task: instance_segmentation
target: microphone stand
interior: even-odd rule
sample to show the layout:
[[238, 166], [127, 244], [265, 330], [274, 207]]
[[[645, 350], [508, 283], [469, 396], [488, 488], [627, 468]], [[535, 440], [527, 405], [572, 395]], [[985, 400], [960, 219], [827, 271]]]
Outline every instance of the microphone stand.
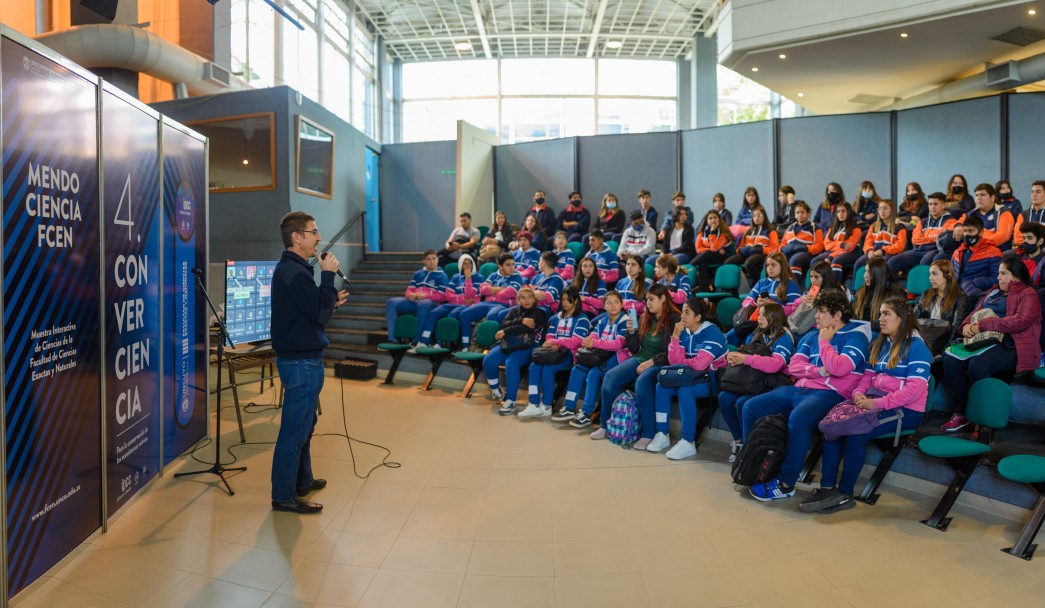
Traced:
[[230, 496], [235, 495], [224, 475], [228, 471], [246, 471], [247, 467], [239, 467], [227, 468], [222, 465], [220, 460], [221, 434], [221, 407], [222, 385], [222, 371], [224, 356], [224, 349], [226, 341], [230, 347], [236, 348], [224, 322], [218, 313], [203, 283], [202, 272], [198, 269], [193, 269], [193, 273], [210, 309], [217, 321], [219, 329], [217, 352], [218, 362], [217, 368], [216, 405], [217, 412], [215, 434], [215, 463], [207, 469], [174, 474], [174, 478], [207, 473], [217, 475], [225, 486]]

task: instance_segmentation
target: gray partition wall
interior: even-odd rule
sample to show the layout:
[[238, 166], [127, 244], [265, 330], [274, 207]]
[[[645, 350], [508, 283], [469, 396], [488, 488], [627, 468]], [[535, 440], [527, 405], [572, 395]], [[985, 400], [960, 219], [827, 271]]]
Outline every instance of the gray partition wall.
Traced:
[[961, 173], [968, 180], [970, 188], [981, 182], [993, 183], [1000, 179], [1002, 167], [1001, 124], [1001, 96], [990, 97], [907, 110], [897, 112], [897, 182], [900, 189], [911, 181], [918, 181], [927, 193], [945, 190], [952, 174]]
[[742, 202], [745, 189], [752, 185], [758, 190], [762, 204], [771, 208], [775, 201], [773, 122], [765, 121], [754, 123], [701, 129], [682, 132], [682, 188], [687, 196], [687, 203], [699, 216], [711, 208], [711, 199], [715, 193], [720, 192], [725, 195], [727, 207], [736, 216]]
[[[548, 203], [557, 213], [563, 209], [569, 193], [576, 188], [576, 138], [559, 139], [500, 146], [494, 147], [495, 189], [495, 209], [504, 212], [509, 222], [520, 224], [533, 204], [532, 198], [535, 190], [541, 189], [546, 192]], [[480, 224], [492, 225], [492, 218], [484, 218]]]
[[678, 187], [679, 156], [678, 151], [678, 134], [674, 132], [640, 134], [578, 137], [578, 180], [586, 205], [593, 215], [597, 215], [603, 194], [612, 193], [616, 195], [622, 210], [629, 211], [637, 206], [637, 193], [641, 188], [651, 191], [653, 204], [661, 212], [670, 205], [670, 197]]
[[892, 187], [891, 115], [887, 113], [862, 114], [806, 117], [780, 121], [778, 140], [779, 175], [780, 185], [791, 185], [796, 191], [796, 198], [807, 201], [814, 210], [823, 198], [827, 183], [838, 182], [851, 202], [859, 196], [859, 184], [865, 180], [870, 180], [882, 198], [895, 197]]
[[[450, 232], [458, 223], [455, 217], [456, 163], [456, 141], [391, 144], [382, 147], [380, 172], [382, 251], [416, 251], [430, 248], [438, 250], [445, 244]], [[476, 225], [483, 223], [482, 218], [476, 218]]]
[[1033, 181], [1045, 178], [1045, 163], [1042, 158], [1045, 145], [1045, 123], [1042, 119], [1045, 115], [1045, 94], [1026, 93], [1008, 96], [1009, 136], [1009, 175], [1014, 193], [1023, 203], [1024, 209], [1030, 206], [1030, 188]]

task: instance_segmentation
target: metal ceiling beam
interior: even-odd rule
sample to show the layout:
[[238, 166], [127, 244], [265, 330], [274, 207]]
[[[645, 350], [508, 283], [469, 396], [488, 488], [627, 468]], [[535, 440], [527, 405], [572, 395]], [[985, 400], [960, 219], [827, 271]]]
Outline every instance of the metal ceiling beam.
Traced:
[[591, 36], [586, 55], [589, 59], [593, 58], [598, 39], [600, 33], [603, 20], [607, 6], [608, 0], [601, 0], [596, 13], [595, 19], [593, 24]]
[[[492, 41], [503, 40], [509, 40], [524, 41], [530, 39], [539, 40], [565, 38], [572, 40], [588, 38], [588, 34], [581, 32], [529, 32], [509, 33], [500, 33], [488, 33], [487, 38]], [[649, 34], [637, 33], [626, 35], [629, 40], [675, 43], [689, 43], [692, 39], [685, 36], [679, 36], [660, 34]], [[447, 36], [420, 36], [387, 40], [385, 44], [406, 45], [417, 43], [449, 42]], [[475, 40], [478, 36], [472, 34], [465, 36], [456, 36], [453, 40]]]
[[493, 57], [485, 26], [480, 9], [478, 4], [478, 0], [470, 0], [471, 6], [482, 46], [486, 59], [492, 59]]

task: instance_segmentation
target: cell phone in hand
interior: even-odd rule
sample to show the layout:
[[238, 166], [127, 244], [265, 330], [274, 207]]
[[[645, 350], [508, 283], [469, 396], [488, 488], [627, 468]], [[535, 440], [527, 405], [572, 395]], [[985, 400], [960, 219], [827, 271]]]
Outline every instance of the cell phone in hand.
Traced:
[[628, 315], [632, 322], [634, 327], [638, 327], [638, 320], [636, 310], [632, 308], [628, 310]]
[[760, 291], [759, 297], [765, 299], [769, 299], [769, 293], [766, 291], [762, 291], [761, 293]]
[[820, 292], [821, 286], [819, 285], [815, 285], [811, 286], [808, 292], [811, 297], [815, 298]]

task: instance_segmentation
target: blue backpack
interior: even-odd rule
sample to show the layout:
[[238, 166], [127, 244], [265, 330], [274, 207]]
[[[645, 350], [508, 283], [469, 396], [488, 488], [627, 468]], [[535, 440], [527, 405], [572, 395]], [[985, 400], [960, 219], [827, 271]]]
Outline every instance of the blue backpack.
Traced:
[[630, 449], [639, 436], [640, 427], [636, 395], [631, 391], [624, 391], [613, 401], [605, 427], [608, 438], [611, 444], [619, 445], [625, 449]]

